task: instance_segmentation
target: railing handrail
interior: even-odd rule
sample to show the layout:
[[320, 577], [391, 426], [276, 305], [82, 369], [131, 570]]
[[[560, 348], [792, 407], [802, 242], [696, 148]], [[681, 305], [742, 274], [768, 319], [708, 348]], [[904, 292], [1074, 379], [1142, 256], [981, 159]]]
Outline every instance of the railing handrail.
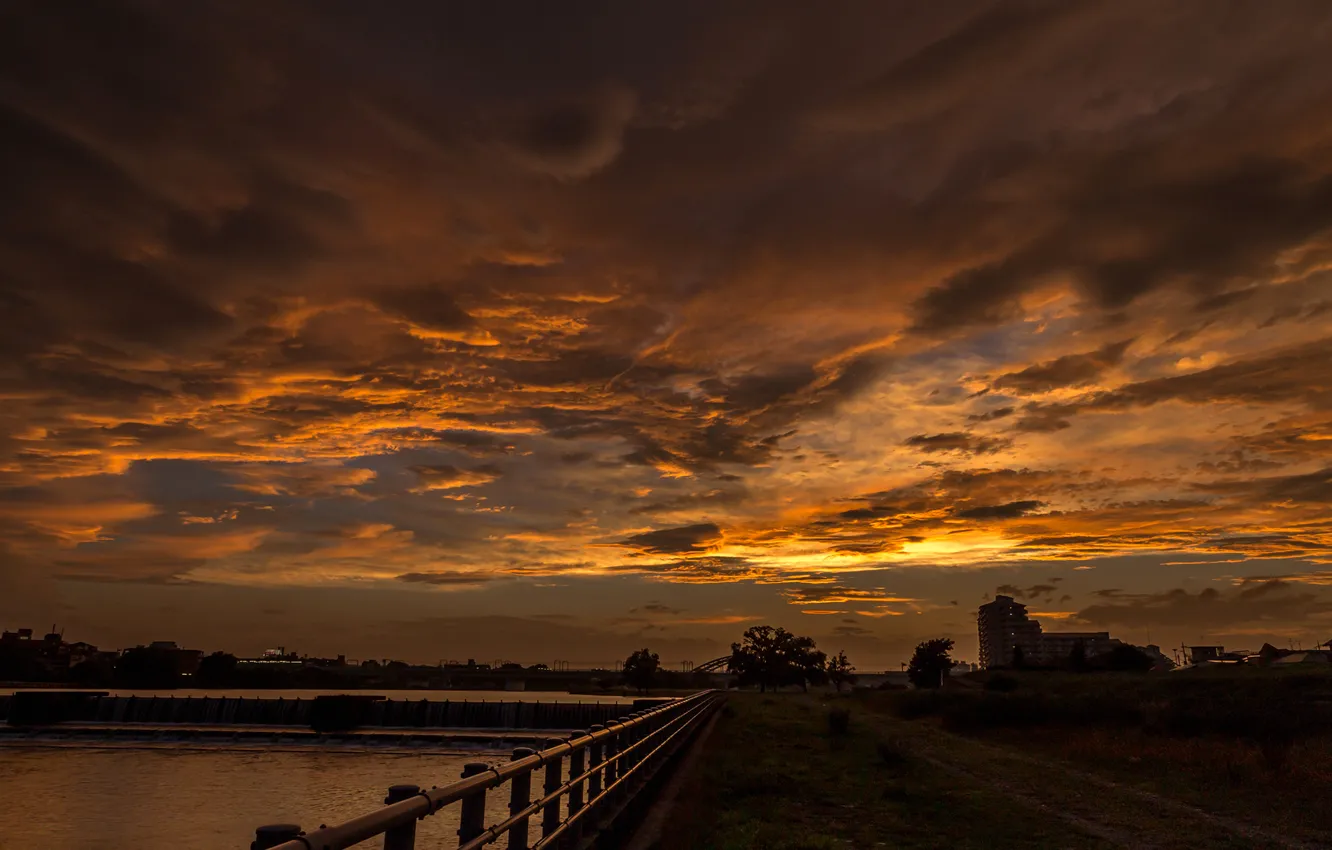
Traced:
[[[605, 727], [553, 745], [532, 754], [457, 780], [444, 786], [421, 790], [418, 794], [332, 826], [325, 826], [277, 845], [273, 850], [341, 850], [436, 813], [447, 806], [504, 784], [517, 777], [528, 776], [547, 763], [588, 749], [597, 744], [622, 738], [629, 730], [669, 717], [666, 725], [652, 731], [652, 735], [664, 732], [681, 721], [694, 719], [719, 692], [707, 690], [629, 716], [625, 719], [607, 721]], [[515, 813], [461, 846], [479, 847], [496, 839], [505, 832], [539, 812], [542, 806], [569, 793], [570, 789], [612, 766], [622, 762], [646, 744], [657, 744], [650, 754], [654, 754], [684, 729], [686, 724], [680, 722], [680, 727], [663, 741], [648, 737], [632, 742], [588, 768], [578, 777], [571, 776], [553, 793], [544, 793], [534, 802], [530, 801], [523, 813]], [[598, 796], [603, 797], [626, 777], [618, 775]], [[561, 833], [578, 814], [572, 814], [557, 827]], [[595, 800], [588, 798], [586, 805], [590, 807]]]

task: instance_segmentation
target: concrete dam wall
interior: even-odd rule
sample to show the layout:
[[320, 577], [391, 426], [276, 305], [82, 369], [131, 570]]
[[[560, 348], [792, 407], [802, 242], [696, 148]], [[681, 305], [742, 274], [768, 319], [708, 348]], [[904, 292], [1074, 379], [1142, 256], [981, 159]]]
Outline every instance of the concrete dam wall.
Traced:
[[0, 696], [0, 719], [12, 726], [45, 725], [66, 722], [106, 724], [259, 725], [311, 728], [321, 732], [360, 728], [539, 729], [554, 730], [577, 730], [614, 720], [635, 709], [624, 704], [548, 702], [491, 702], [440, 700], [390, 700], [371, 695], [318, 696], [312, 699], [213, 697], [117, 697], [85, 692], [20, 692], [12, 696]]

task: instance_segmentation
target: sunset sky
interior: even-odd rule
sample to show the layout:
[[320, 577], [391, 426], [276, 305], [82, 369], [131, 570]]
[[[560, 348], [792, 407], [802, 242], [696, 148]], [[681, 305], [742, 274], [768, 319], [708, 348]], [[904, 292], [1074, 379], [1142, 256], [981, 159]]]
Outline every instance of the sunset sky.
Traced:
[[0, 625], [49, 627], [111, 648], [161, 639], [249, 654], [269, 646], [363, 658], [609, 662], [644, 644], [671, 662], [714, 658], [749, 624], [785, 625], [865, 669], [896, 668], [917, 641], [946, 634], [975, 659], [975, 608], [998, 591], [1021, 597], [1049, 629], [1104, 630], [1137, 643], [1314, 644], [1332, 635], [1332, 4], [1312, 2], [803, 2], [520, 3], [18, 0], [0, 12]]

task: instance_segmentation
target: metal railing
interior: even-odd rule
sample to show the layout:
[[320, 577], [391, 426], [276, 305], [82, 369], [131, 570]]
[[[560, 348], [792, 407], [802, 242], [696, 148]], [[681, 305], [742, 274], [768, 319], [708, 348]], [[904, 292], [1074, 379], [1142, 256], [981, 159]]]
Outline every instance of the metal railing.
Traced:
[[[514, 749], [511, 762], [495, 767], [482, 763], [466, 763], [460, 781], [426, 790], [414, 785], [396, 785], [389, 789], [385, 807], [335, 826], [323, 826], [307, 835], [297, 825], [277, 824], [258, 828], [251, 850], [341, 850], [382, 835], [384, 850], [414, 850], [416, 823], [455, 803], [459, 804], [459, 850], [477, 850], [507, 835], [509, 850], [548, 850], [580, 847], [584, 840], [631, 803], [636, 795], [721, 703], [723, 698], [717, 691], [706, 691], [579, 732], [538, 752], [525, 748]], [[486, 793], [507, 783], [510, 789], [508, 817], [490, 826], [485, 825]], [[540, 796], [532, 799], [533, 774], [540, 768], [543, 772]], [[529, 844], [530, 820], [539, 816], [540, 838]]]

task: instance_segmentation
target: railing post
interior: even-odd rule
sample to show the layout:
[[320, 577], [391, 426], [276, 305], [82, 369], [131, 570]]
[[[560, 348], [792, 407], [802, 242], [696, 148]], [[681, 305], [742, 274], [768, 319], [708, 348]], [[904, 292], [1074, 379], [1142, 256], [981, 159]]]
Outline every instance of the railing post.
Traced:
[[288, 841], [299, 837], [302, 833], [300, 826], [293, 824], [274, 824], [257, 827], [255, 840], [251, 844], [251, 850], [268, 850]]
[[[568, 816], [572, 818], [583, 807], [585, 780], [575, 781], [568, 792]], [[582, 748], [571, 753], [569, 770], [571, 780], [585, 772], [585, 759], [587, 748]], [[575, 740], [588, 734], [584, 731], [575, 731], [570, 738]]]
[[613, 758], [620, 751], [623, 732], [622, 719], [613, 722], [616, 726], [606, 725], [612, 734], [607, 740], [605, 751], [606, 766], [605, 771], [605, 785], [608, 790], [615, 782], [619, 774], [620, 766], [620, 761]]
[[[383, 850], [414, 850], [415, 844], [416, 821], [414, 820], [384, 832]], [[385, 804], [393, 804], [417, 796], [421, 789], [416, 784], [400, 784], [389, 787], [385, 800]]]
[[[587, 801], [589, 805], [594, 804], [602, 792], [603, 784], [603, 770], [599, 768], [603, 762], [604, 740], [595, 741], [589, 745], [590, 754], [589, 761], [589, 768], [592, 772], [589, 778]], [[594, 733], [606, 730], [605, 726], [598, 724], [590, 727], [589, 732]]]
[[[543, 789], [543, 796], [549, 796], [558, 791], [563, 782], [562, 757], [556, 756], [546, 762]], [[542, 824], [542, 834], [543, 838], [552, 834], [559, 825], [560, 821], [560, 798], [556, 797], [544, 806]], [[558, 741], [550, 740], [545, 742], [546, 750], [558, 743]]]
[[[458, 832], [460, 846], [475, 838], [485, 830], [485, 801], [486, 793], [484, 789], [464, 798], [460, 802], [459, 828]], [[462, 778], [467, 778], [490, 770], [486, 763], [466, 763], [462, 772]]]
[[653, 745], [648, 749], [655, 749], [656, 743], [655, 739], [657, 731], [662, 727], [663, 723], [662, 716], [658, 713], [651, 716], [647, 724], [646, 733], [647, 737], [653, 739]]
[[[510, 816], [515, 815], [531, 803], [531, 770], [513, 777], [510, 781], [511, 792], [509, 807]], [[524, 818], [509, 829], [508, 850], [528, 850], [528, 819]], [[516, 761], [533, 755], [535, 751], [525, 747], [513, 749], [511, 760]]]
[[[634, 767], [638, 765], [642, 757], [642, 747], [637, 747], [633, 749], [628, 757], [626, 767], [620, 772], [623, 774], [631, 771]], [[627, 742], [631, 746], [638, 744], [642, 739], [642, 723], [636, 723], [629, 732]], [[641, 718], [641, 713], [635, 712], [629, 715], [630, 721], [637, 721]]]

